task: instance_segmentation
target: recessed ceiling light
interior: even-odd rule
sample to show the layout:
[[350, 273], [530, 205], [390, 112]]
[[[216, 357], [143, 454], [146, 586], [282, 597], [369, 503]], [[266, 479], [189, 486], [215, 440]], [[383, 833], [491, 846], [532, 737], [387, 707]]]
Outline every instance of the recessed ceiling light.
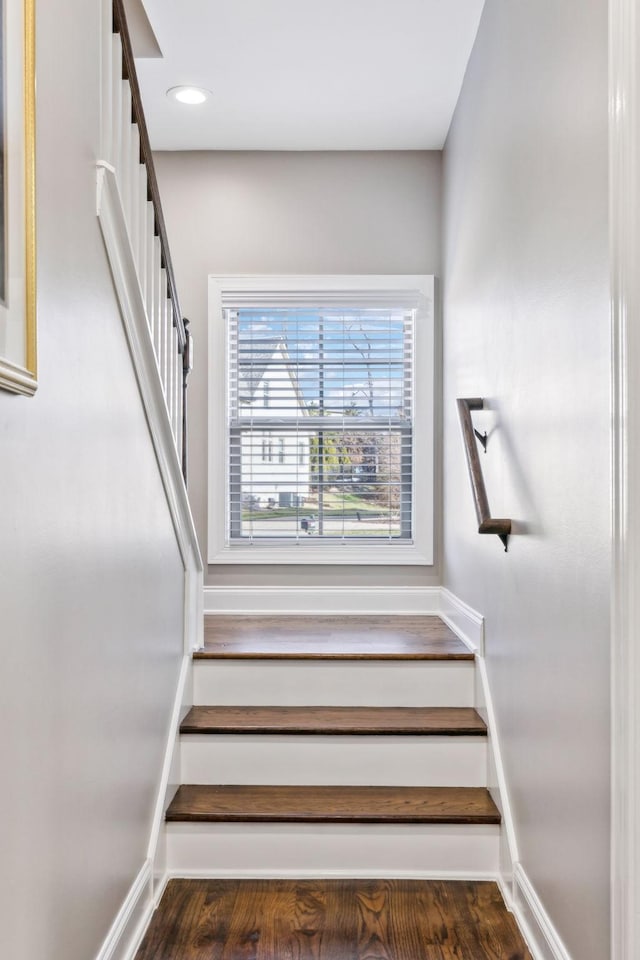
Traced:
[[181, 103], [191, 105], [198, 105], [204, 103], [210, 95], [210, 92], [202, 88], [187, 86], [176, 86], [167, 90], [167, 96]]

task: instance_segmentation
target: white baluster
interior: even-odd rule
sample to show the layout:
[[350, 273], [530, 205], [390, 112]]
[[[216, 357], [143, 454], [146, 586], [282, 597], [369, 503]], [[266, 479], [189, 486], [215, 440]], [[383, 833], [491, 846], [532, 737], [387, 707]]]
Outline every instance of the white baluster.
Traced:
[[168, 346], [169, 337], [168, 328], [167, 297], [167, 281], [166, 270], [162, 267], [161, 274], [161, 323], [162, 327], [161, 331], [160, 348], [160, 372], [165, 398], [167, 398], [167, 368]]
[[176, 446], [180, 462], [182, 462], [182, 430], [183, 378], [183, 370], [182, 355], [177, 352], [177, 380], [176, 403], [177, 409], [176, 416], [177, 420], [176, 441]]
[[146, 301], [147, 317], [151, 334], [155, 345], [155, 330], [154, 291], [155, 269], [154, 224], [155, 223], [153, 207], [152, 203], [148, 200], [146, 210], [146, 226], [147, 264]]
[[131, 117], [131, 92], [128, 80], [122, 80], [121, 92], [122, 106], [120, 160], [118, 167], [118, 179], [122, 204], [128, 231], [131, 238], [131, 219], [130, 215], [131, 207], [130, 201], [131, 197], [131, 168], [130, 164], [132, 124]]
[[183, 378], [182, 356], [179, 352], [178, 332], [173, 323], [173, 303], [169, 295], [166, 270], [162, 263], [161, 241], [155, 232], [155, 214], [153, 205], [148, 199], [148, 172], [140, 160], [140, 132], [137, 124], [133, 122], [131, 90], [128, 80], [123, 79], [123, 55], [120, 35], [111, 32], [112, 0], [101, 0], [101, 14], [105, 36], [101, 57], [101, 154], [114, 168], [124, 216], [160, 377], [178, 457], [182, 457]]
[[172, 301], [168, 298], [166, 307], [168, 328], [167, 331], [167, 383], [166, 396], [168, 412], [175, 443], [175, 336], [175, 329], [173, 326], [173, 316]]
[[154, 304], [153, 308], [154, 324], [153, 330], [154, 338], [154, 344], [159, 374], [161, 374], [162, 367], [162, 317], [164, 298], [161, 294], [162, 283], [161, 256], [161, 249], [159, 237], [154, 236], [154, 265], [153, 288], [153, 298]]
[[179, 442], [180, 430], [180, 408], [181, 386], [181, 378], [180, 374], [181, 368], [181, 356], [179, 352], [178, 335], [178, 330], [174, 331], [175, 344], [174, 365], [175, 363], [174, 386], [174, 419], [175, 427], [174, 432], [179, 459], [181, 454]]
[[101, 105], [101, 159], [111, 163], [112, 159], [111, 151], [112, 147], [112, 91], [113, 43], [112, 21], [113, 13], [111, 0], [102, 0], [102, 26], [101, 75], [102, 92]]
[[140, 163], [139, 168], [138, 207], [138, 220], [139, 226], [138, 249], [139, 278], [143, 301], [146, 307], [147, 297], [148, 270], [147, 265], [148, 233], [147, 210], [147, 178], [146, 167]]
[[112, 110], [111, 117], [111, 150], [110, 161], [116, 170], [116, 175], [120, 157], [120, 153], [122, 118], [122, 98], [121, 94], [122, 76], [122, 48], [119, 34], [112, 34], [112, 67], [111, 78], [112, 82], [111, 105]]
[[130, 153], [129, 166], [130, 175], [129, 179], [130, 193], [130, 236], [132, 251], [136, 265], [138, 278], [141, 274], [141, 265], [139, 259], [139, 213], [140, 209], [139, 192], [140, 181], [139, 174], [140, 162], [139, 158], [140, 150], [140, 143], [139, 132], [137, 124], [133, 123], [131, 127]]

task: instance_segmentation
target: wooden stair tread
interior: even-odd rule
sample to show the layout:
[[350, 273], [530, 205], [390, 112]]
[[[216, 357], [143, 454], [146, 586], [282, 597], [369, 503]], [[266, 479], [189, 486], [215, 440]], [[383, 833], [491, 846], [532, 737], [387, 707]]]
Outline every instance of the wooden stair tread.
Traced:
[[338, 822], [500, 824], [500, 814], [486, 788], [464, 787], [328, 786], [223, 785], [187, 785], [180, 786], [166, 813], [166, 821], [239, 822]]
[[431, 736], [436, 735], [459, 736], [467, 735], [486, 736], [486, 725], [474, 708], [420, 707], [331, 707], [314, 706], [306, 707], [248, 706], [193, 706], [183, 721], [180, 729], [182, 734], [257, 734], [356, 735], [414, 735]]
[[402, 879], [236, 879], [170, 880], [142, 941], [135, 960], [246, 960], [253, 958], [334, 960], [387, 958], [409, 960], [533, 960], [513, 916], [506, 907], [496, 882], [464, 880], [450, 881]]
[[292, 659], [359, 660], [363, 659], [406, 660], [474, 660], [474, 654], [458, 639], [450, 628], [437, 616], [312, 616], [210, 616], [205, 616], [205, 635], [204, 648], [193, 655], [197, 659]]

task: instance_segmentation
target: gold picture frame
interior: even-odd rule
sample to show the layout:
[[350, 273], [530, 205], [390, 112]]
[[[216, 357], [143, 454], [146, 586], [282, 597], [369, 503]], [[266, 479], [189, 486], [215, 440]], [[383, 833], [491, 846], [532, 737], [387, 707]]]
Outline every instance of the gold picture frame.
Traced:
[[0, 112], [0, 389], [28, 396], [34, 395], [37, 386], [36, 248], [35, 162], [35, 0], [0, 0], [0, 97], [2, 102]]

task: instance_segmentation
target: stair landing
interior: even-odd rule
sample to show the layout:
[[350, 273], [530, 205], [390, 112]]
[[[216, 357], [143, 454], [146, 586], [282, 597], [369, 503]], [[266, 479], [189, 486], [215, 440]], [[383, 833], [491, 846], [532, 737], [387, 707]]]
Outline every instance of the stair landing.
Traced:
[[460, 641], [449, 627], [437, 616], [226, 616], [210, 615], [205, 617], [205, 635], [204, 648], [194, 654], [195, 659], [280, 659], [363, 660], [474, 660], [474, 654]]

